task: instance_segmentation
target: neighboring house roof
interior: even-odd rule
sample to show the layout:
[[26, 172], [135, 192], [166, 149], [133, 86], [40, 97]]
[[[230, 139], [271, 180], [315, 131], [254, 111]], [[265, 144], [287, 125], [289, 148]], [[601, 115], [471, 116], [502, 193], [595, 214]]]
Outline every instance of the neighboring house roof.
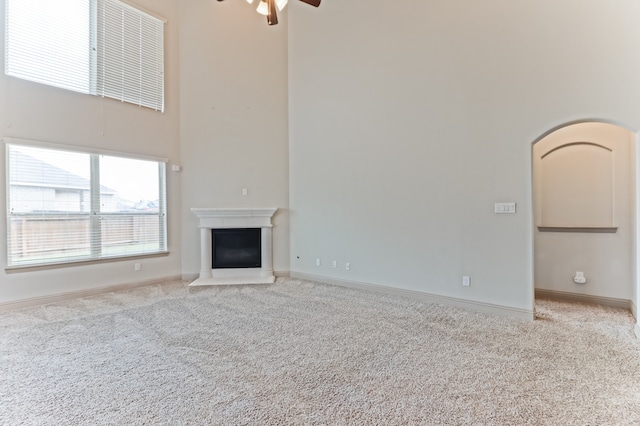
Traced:
[[[90, 180], [82, 177], [30, 156], [16, 150], [12, 150], [11, 154], [10, 171], [9, 179], [11, 185], [16, 185], [49, 188], [64, 189], [90, 190]], [[116, 194], [118, 192], [101, 184], [100, 190], [101, 194]]]

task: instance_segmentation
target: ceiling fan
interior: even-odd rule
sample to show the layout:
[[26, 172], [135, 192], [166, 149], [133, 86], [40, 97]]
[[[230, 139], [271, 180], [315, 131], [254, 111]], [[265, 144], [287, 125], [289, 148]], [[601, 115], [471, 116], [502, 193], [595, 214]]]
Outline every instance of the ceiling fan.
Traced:
[[[259, 13], [266, 16], [268, 25], [278, 25], [277, 10], [282, 11], [288, 2], [288, 0], [260, 0], [260, 1], [256, 10]], [[321, 4], [321, 0], [299, 0], [312, 6], [317, 7]], [[255, 0], [246, 0], [251, 4]], [[223, 0], [217, 0], [220, 1], [225, 1]]]

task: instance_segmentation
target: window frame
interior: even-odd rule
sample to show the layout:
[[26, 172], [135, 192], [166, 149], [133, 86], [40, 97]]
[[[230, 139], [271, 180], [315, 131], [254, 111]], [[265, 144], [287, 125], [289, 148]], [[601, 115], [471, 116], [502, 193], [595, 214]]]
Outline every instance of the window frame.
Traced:
[[[2, 138], [5, 145], [6, 196], [5, 221], [7, 228], [5, 268], [7, 272], [44, 269], [74, 266], [81, 264], [110, 262], [169, 255], [168, 246], [167, 195], [167, 158], [91, 148], [14, 138]], [[90, 229], [88, 235], [90, 243], [90, 252], [86, 256], [70, 259], [57, 260], [49, 262], [41, 260], [32, 262], [18, 263], [11, 263], [11, 200], [10, 157], [9, 152], [11, 146], [17, 146], [30, 147], [89, 155], [91, 164], [90, 169], [90, 208], [85, 212], [78, 212], [77, 216], [88, 215]], [[158, 212], [138, 212], [137, 213], [107, 212], [100, 212], [100, 181], [99, 156], [117, 157], [126, 159], [150, 161], [158, 164]], [[103, 248], [102, 235], [96, 229], [100, 229], [102, 217], [117, 217], [120, 216], [157, 216], [159, 221], [158, 238], [159, 251], [117, 255], [106, 255], [102, 253]], [[52, 212], [50, 216], [58, 216], [63, 215]]]

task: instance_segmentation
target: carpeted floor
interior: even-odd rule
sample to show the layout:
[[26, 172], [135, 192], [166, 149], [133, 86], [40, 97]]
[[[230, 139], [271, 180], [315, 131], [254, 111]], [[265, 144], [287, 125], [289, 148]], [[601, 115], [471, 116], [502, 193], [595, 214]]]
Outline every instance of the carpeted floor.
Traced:
[[216, 424], [225, 425], [347, 425], [470, 424], [479, 425], [640, 425], [640, 341], [633, 336], [633, 317], [627, 312], [610, 308], [545, 301], [536, 304], [538, 321], [525, 322], [351, 289], [283, 279], [269, 286], [201, 288], [189, 291], [180, 281], [0, 314], [0, 425], [110, 425], [151, 424], [184, 425]]

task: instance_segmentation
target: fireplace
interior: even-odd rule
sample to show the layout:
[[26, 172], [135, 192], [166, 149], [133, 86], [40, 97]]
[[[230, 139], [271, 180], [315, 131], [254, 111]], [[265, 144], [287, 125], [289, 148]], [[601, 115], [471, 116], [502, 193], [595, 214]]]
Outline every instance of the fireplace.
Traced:
[[237, 268], [261, 268], [261, 228], [229, 228], [227, 229], [212, 229], [212, 269]]
[[273, 283], [275, 279], [272, 262], [272, 218], [278, 208], [242, 208], [232, 209], [210, 208], [191, 208], [192, 212], [199, 218], [199, 225], [201, 238], [201, 266], [199, 278], [192, 282], [190, 286], [215, 285], [250, 284], [262, 284]]

